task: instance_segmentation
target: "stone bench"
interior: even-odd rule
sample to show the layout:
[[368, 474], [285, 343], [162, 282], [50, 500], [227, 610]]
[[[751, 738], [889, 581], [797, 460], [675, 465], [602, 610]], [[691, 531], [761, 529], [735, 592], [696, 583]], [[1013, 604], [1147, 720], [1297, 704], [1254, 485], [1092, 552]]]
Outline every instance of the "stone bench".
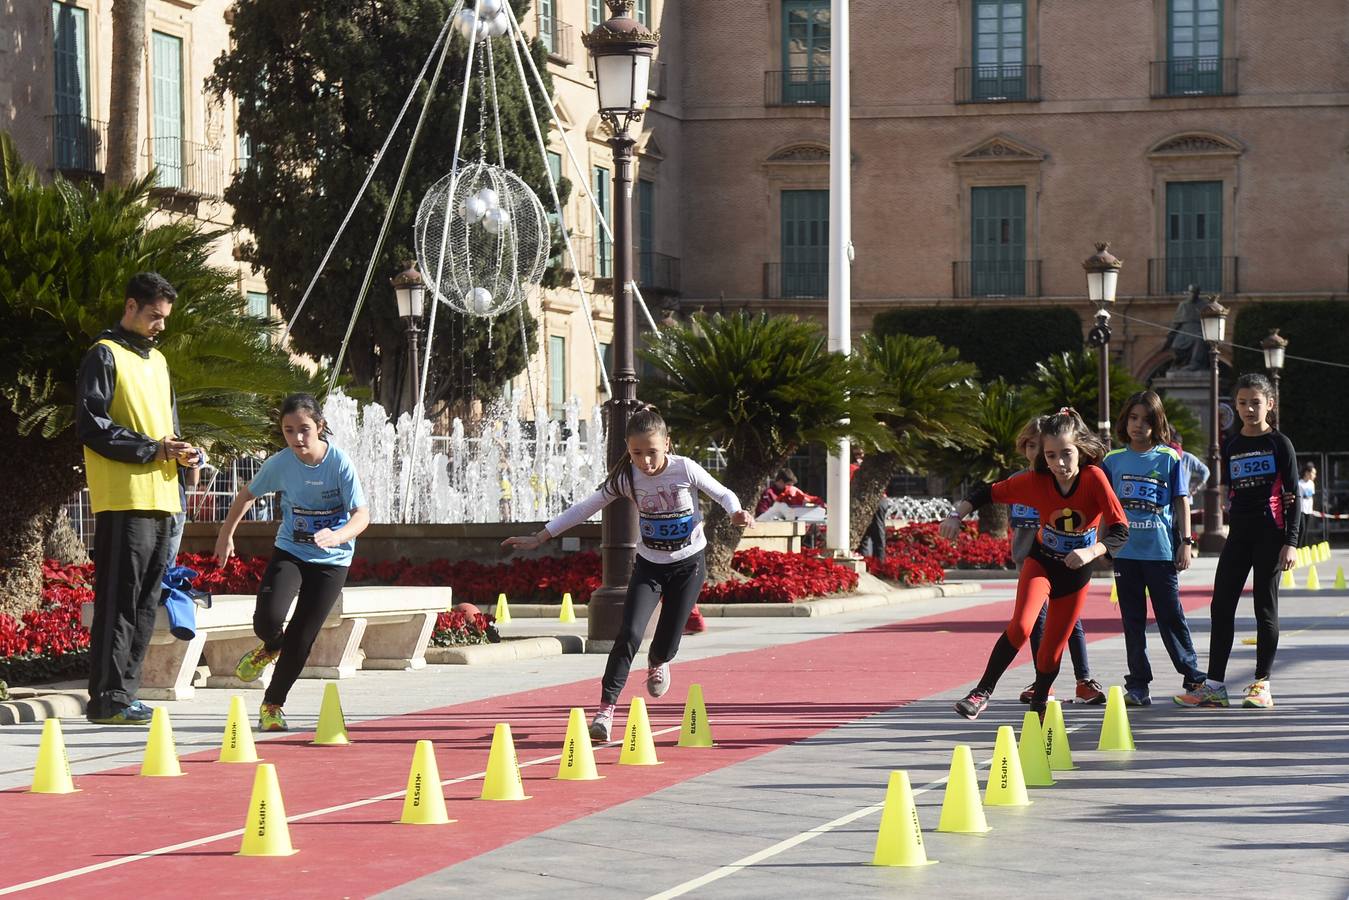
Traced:
[[[425, 654], [438, 613], [451, 606], [452, 590], [448, 587], [357, 587], [345, 588], [315, 642], [301, 677], [337, 679], [353, 676], [359, 668], [394, 670], [417, 669], [426, 666]], [[238, 660], [258, 643], [252, 627], [255, 599], [253, 595], [215, 595], [210, 609], [196, 608], [196, 635], [187, 642], [172, 637], [166, 611], [161, 606], [142, 670], [140, 697], [149, 700], [191, 700], [197, 684], [210, 688], [255, 689], [269, 685], [273, 667], [269, 667], [257, 682], [243, 683], [233, 675]], [[93, 604], [85, 604], [81, 615], [86, 628], [92, 624]]]

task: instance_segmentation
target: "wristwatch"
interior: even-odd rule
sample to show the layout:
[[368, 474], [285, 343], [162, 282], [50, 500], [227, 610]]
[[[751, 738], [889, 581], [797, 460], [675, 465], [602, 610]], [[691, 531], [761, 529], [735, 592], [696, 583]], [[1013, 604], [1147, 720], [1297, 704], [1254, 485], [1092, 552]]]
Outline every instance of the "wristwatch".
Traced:
[[1190, 546], [1192, 547], [1196, 545], [1195, 539], [1191, 536], [1185, 536], [1181, 538], [1181, 543], [1186, 546]]

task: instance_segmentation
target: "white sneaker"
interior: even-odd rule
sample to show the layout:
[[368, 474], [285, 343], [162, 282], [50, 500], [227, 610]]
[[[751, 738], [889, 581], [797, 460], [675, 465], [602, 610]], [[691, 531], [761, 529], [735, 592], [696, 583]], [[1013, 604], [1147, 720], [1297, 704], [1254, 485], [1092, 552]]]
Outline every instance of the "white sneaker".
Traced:
[[659, 666], [648, 668], [646, 685], [649, 695], [654, 698], [659, 698], [667, 692], [670, 686], [670, 678], [669, 663], [664, 663]]
[[609, 704], [600, 707], [595, 715], [589, 728], [589, 735], [593, 741], [608, 742], [610, 738], [615, 708], [614, 704]]

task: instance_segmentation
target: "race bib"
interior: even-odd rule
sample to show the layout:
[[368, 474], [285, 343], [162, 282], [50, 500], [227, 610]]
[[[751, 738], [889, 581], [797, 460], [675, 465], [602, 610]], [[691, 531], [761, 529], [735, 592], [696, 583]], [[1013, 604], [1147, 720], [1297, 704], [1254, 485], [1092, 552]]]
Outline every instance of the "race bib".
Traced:
[[1146, 477], [1124, 474], [1121, 480], [1119, 497], [1122, 506], [1126, 509], [1153, 511], [1164, 509], [1170, 502], [1170, 491], [1166, 486], [1156, 479]]
[[314, 544], [314, 534], [320, 530], [340, 528], [348, 520], [345, 511], [340, 507], [324, 510], [303, 509], [298, 507], [292, 509], [292, 538], [296, 543], [307, 544]]
[[1037, 508], [1020, 504], [1012, 504], [1009, 512], [1011, 528], [1037, 528], [1039, 524], [1039, 514]]
[[1230, 462], [1229, 468], [1230, 480], [1234, 483], [1239, 480], [1272, 476], [1276, 474], [1276, 463], [1273, 454], [1260, 454], [1235, 457]]
[[1040, 533], [1040, 542], [1042, 547], [1053, 556], [1061, 558], [1073, 551], [1094, 545], [1097, 541], [1097, 532], [1095, 526], [1084, 532], [1067, 532], [1047, 526], [1043, 526]]
[[693, 531], [694, 517], [692, 511], [685, 510], [666, 513], [654, 512], [644, 512], [640, 514], [639, 525], [644, 545], [652, 549], [666, 551], [674, 551], [688, 545]]

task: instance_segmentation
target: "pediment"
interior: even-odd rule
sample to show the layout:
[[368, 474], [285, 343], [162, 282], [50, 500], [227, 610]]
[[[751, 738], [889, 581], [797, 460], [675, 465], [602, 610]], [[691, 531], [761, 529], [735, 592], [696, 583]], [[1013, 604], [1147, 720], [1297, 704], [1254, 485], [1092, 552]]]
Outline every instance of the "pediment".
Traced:
[[830, 155], [828, 145], [812, 142], [795, 142], [781, 147], [769, 155], [764, 163], [773, 165], [784, 164], [828, 164]]
[[1004, 135], [996, 135], [963, 152], [954, 159], [954, 163], [1023, 162], [1042, 163], [1048, 154], [1038, 148]]
[[1170, 136], [1155, 144], [1148, 152], [1148, 157], [1207, 156], [1237, 156], [1244, 152], [1244, 147], [1233, 139], [1214, 132], [1186, 132]]

